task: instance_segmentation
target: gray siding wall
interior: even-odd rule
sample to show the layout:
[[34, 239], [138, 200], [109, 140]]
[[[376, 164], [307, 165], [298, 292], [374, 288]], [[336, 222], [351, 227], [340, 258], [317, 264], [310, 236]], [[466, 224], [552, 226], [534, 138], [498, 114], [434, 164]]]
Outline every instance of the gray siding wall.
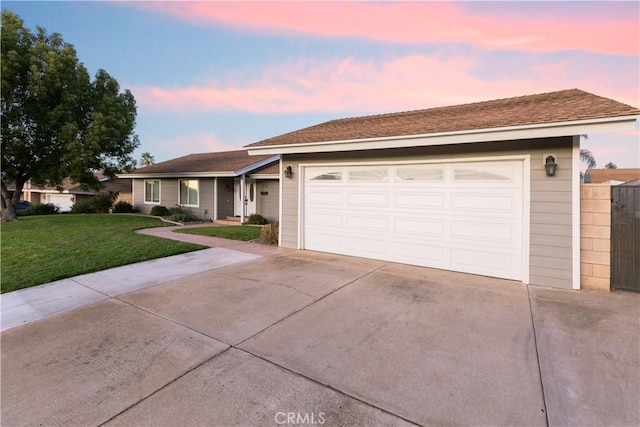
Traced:
[[229, 216], [234, 216], [234, 178], [218, 178], [218, 219], [223, 219]]
[[[199, 207], [187, 207], [197, 216], [204, 219], [211, 219], [213, 216], [213, 178], [199, 178]], [[160, 179], [160, 205], [164, 206], [170, 209], [179, 204], [178, 183], [179, 179]], [[145, 179], [133, 179], [134, 201], [134, 206], [140, 213], [148, 214], [155, 204], [148, 204], [144, 202], [144, 185]]]
[[279, 180], [258, 180], [257, 183], [258, 194], [257, 203], [257, 213], [263, 216], [271, 222], [277, 222], [279, 219]]
[[[299, 163], [350, 162], [412, 160], [426, 160], [448, 158], [456, 160], [472, 157], [514, 155], [530, 154], [530, 284], [566, 288], [572, 288], [572, 176], [580, 171], [572, 171], [572, 137], [507, 141], [449, 146], [355, 152], [316, 154], [282, 155], [283, 166], [291, 165], [295, 174], [292, 179], [282, 178], [283, 198], [281, 230], [282, 234], [281, 247], [297, 248], [298, 238], [299, 173], [298, 169]], [[555, 177], [546, 177], [542, 158], [544, 153], [556, 153], [559, 166]]]

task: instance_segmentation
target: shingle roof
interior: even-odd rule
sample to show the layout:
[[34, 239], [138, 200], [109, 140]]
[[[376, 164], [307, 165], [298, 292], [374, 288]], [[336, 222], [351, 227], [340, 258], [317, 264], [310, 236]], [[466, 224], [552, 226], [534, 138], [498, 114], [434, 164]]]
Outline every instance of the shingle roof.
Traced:
[[[95, 175], [101, 182], [103, 186], [100, 190], [90, 189], [84, 189], [82, 185], [83, 184], [72, 182], [70, 178], [65, 178], [61, 184], [62, 191], [63, 191], [73, 194], [94, 194], [108, 192], [131, 193], [131, 179], [123, 178], [116, 178], [110, 179], [101, 173], [96, 173]], [[31, 186], [28, 182], [22, 190], [38, 192], [44, 191], [57, 191], [57, 186]], [[16, 189], [14, 185], [12, 189]]]
[[640, 109], [616, 101], [576, 89], [474, 103], [387, 114], [340, 119], [327, 122], [257, 142], [246, 146], [251, 147], [362, 139], [414, 135], [528, 125], [623, 116], [631, 116], [640, 114]]
[[627, 182], [636, 180], [640, 178], [640, 169], [634, 168], [630, 168], [626, 169], [587, 169], [586, 173], [590, 175], [591, 179], [591, 183], [601, 183], [609, 181], [616, 181]]
[[146, 174], [197, 173], [231, 173], [258, 163], [273, 156], [271, 155], [263, 155], [249, 156], [247, 150], [238, 150], [234, 151], [201, 153], [199, 154], [192, 154], [140, 168], [131, 172], [131, 174]]
[[250, 173], [254, 174], [273, 175], [279, 175], [280, 173], [280, 166], [278, 162], [271, 164], [255, 170]]

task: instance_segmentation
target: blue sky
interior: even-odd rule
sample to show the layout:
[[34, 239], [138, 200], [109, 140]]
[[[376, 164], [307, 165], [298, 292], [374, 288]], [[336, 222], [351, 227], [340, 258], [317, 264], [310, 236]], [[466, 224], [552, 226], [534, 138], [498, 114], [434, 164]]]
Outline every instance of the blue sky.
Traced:
[[[190, 153], [234, 149], [250, 143], [335, 118], [417, 109], [567, 89], [575, 87], [639, 107], [640, 103], [640, 6], [639, 2], [386, 2], [382, 3], [168, 2], [2, 2], [2, 8], [16, 12], [32, 30], [38, 25], [63, 35], [65, 41], [74, 45], [80, 59], [92, 74], [102, 67], [134, 94], [138, 103], [137, 132], [142, 142], [136, 156], [148, 150], [159, 162]], [[582, 145], [593, 152], [600, 167], [611, 160], [620, 167], [640, 167], [639, 131], [622, 134], [592, 134]]]

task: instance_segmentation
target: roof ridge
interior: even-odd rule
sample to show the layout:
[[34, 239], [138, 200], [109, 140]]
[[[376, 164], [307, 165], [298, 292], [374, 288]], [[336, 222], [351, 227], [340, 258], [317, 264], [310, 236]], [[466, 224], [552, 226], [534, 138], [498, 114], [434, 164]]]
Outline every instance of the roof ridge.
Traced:
[[531, 98], [552, 95], [559, 95], [573, 92], [595, 96], [606, 99], [606, 98], [587, 92], [577, 88], [563, 90], [516, 96], [512, 97], [507, 97], [467, 103], [462, 103], [438, 106], [431, 107], [420, 109], [409, 110], [387, 113], [383, 113], [360, 116], [355, 116], [331, 120], [323, 123], [322, 124], [326, 123], [353, 120], [354, 119], [360, 119], [390, 117], [408, 114], [421, 113], [434, 110], [440, 110], [474, 106], [483, 105], [494, 103], [500, 103], [513, 100], [514, 101], [521, 100], [525, 98]]

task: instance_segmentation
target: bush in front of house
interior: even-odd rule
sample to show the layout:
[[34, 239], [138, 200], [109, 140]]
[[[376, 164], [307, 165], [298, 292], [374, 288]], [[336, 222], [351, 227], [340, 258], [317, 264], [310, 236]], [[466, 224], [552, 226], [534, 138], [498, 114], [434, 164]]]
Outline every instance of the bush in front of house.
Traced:
[[126, 201], [120, 201], [114, 204], [112, 212], [115, 213], [132, 213], [134, 212], [134, 208], [132, 204]]
[[27, 216], [28, 215], [48, 215], [57, 214], [60, 212], [59, 207], [55, 205], [50, 203], [42, 204], [33, 204], [24, 210], [23, 215]]
[[97, 194], [90, 199], [89, 199], [94, 209], [94, 213], [108, 213], [113, 204], [113, 199], [114, 201], [113, 195], [109, 194]]
[[268, 220], [261, 215], [259, 214], [251, 214], [247, 219], [247, 224], [256, 225], [263, 225], [268, 223]]
[[73, 205], [71, 209], [71, 213], [77, 214], [96, 213], [107, 213], [112, 206], [113, 202], [113, 195], [107, 194], [96, 194], [96, 195], [88, 199], [77, 202]]
[[199, 218], [188, 209], [180, 205], [176, 205], [175, 207], [171, 209], [170, 213], [172, 221], [183, 223], [193, 221], [199, 220]]
[[73, 204], [73, 205], [70, 212], [73, 214], [86, 214], [95, 213], [94, 207], [90, 200], [83, 200]]
[[261, 239], [262, 243], [270, 245], [278, 245], [278, 238], [279, 230], [278, 232], [279, 227], [277, 223], [275, 224], [268, 224], [263, 227], [261, 231]]
[[150, 212], [150, 215], [154, 216], [158, 216], [162, 217], [167, 216], [169, 215], [169, 211], [165, 206], [159, 205], [155, 205], [157, 206], [153, 206]]

